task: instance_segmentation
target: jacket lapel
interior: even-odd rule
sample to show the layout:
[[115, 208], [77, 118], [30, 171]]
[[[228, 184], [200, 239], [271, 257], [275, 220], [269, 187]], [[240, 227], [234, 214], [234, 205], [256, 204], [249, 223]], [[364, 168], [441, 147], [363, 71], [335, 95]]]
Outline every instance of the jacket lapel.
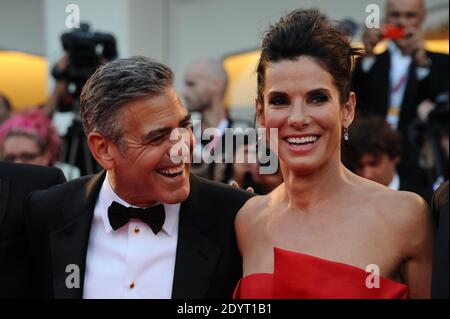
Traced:
[[8, 179], [4, 178], [0, 178], [0, 227], [6, 214], [6, 210], [8, 201], [9, 194], [10, 182]]
[[201, 202], [206, 199], [199, 197], [199, 181], [191, 174], [191, 186], [190, 195], [187, 200], [181, 205], [180, 212], [179, 230], [172, 295], [172, 298], [177, 299], [205, 298], [213, 274], [221, 252], [220, 248], [213, 242], [208, 239], [204, 234], [209, 225], [207, 218], [198, 218], [198, 215], [207, 215], [202, 210]]
[[391, 57], [388, 49], [387, 51], [381, 54], [378, 60], [379, 65], [376, 69], [380, 72], [373, 78], [378, 79], [376, 83], [376, 88], [379, 92], [379, 96], [382, 100], [380, 102], [379, 106], [380, 110], [379, 114], [387, 114], [390, 103], [390, 90], [391, 86], [390, 81], [390, 73], [389, 71], [391, 67]]
[[405, 124], [410, 122], [410, 117], [414, 117], [416, 113], [415, 106], [415, 102], [417, 86], [416, 74], [416, 67], [413, 61], [409, 68], [408, 74], [408, 78], [405, 89], [401, 106], [399, 118], [399, 124], [398, 126], [401, 130]]
[[[107, 172], [104, 171], [94, 176], [77, 192], [68, 194], [63, 209], [64, 221], [65, 225], [61, 228], [51, 233], [50, 236], [54, 297], [57, 298], [82, 298], [83, 292], [85, 270], [86, 258], [93, 213], [100, 188]], [[78, 278], [79, 288], [67, 288], [66, 280], [73, 284]]]

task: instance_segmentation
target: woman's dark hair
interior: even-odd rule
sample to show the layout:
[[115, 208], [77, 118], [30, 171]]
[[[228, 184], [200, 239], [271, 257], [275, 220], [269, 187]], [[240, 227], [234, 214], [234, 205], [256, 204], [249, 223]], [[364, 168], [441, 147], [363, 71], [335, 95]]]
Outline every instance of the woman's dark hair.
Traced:
[[327, 17], [321, 14], [318, 10], [313, 9], [311, 10], [296, 10], [281, 18], [276, 24], [271, 26], [265, 34], [262, 44], [261, 55], [257, 68], [257, 97], [260, 102], [263, 102], [263, 90], [265, 82], [265, 71], [270, 64], [278, 62], [282, 60], [295, 60], [301, 56], [308, 56], [313, 58], [328, 72], [332, 75], [335, 85], [339, 92], [341, 104], [345, 103], [348, 99], [350, 91], [351, 81], [351, 76], [355, 57], [361, 55], [361, 50], [352, 47], [346, 35], [337, 29]]

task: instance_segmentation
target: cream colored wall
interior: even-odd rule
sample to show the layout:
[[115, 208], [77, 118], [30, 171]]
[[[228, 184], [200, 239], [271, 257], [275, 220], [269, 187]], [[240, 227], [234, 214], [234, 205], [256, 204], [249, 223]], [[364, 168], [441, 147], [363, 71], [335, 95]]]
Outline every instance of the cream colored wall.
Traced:
[[[385, 0], [228, 0], [67, 0], [0, 0], [0, 48], [15, 49], [45, 55], [51, 67], [62, 54], [60, 34], [67, 31], [64, 24], [66, 16], [65, 8], [68, 3], [78, 4], [81, 11], [81, 20], [91, 21], [94, 30], [114, 33], [117, 38], [120, 57], [139, 54], [151, 56], [168, 64], [173, 68], [176, 75], [176, 88], [180, 90], [182, 86], [182, 78], [187, 66], [193, 60], [200, 57], [221, 57], [236, 52], [257, 48], [260, 44], [262, 32], [267, 29], [268, 25], [278, 20], [284, 12], [300, 7], [304, 8], [313, 7], [320, 8], [334, 19], [351, 18], [358, 22], [363, 22], [366, 16], [365, 9], [368, 4], [372, 3], [384, 6]], [[429, 20], [448, 19], [448, 13], [444, 10], [440, 13], [430, 13]], [[427, 7], [434, 7], [440, 4], [448, 7], [448, 0], [426, 0]]]

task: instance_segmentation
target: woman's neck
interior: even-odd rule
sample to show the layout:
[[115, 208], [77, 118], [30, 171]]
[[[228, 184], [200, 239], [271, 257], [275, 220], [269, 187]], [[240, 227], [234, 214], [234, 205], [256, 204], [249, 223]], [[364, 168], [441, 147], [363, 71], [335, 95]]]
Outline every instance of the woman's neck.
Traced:
[[330, 159], [324, 166], [308, 174], [301, 174], [290, 169], [281, 163], [284, 180], [284, 195], [289, 207], [306, 211], [310, 210], [310, 206], [315, 206], [325, 200], [329, 200], [337, 196], [341, 190], [346, 176], [345, 172], [346, 170], [339, 160]]

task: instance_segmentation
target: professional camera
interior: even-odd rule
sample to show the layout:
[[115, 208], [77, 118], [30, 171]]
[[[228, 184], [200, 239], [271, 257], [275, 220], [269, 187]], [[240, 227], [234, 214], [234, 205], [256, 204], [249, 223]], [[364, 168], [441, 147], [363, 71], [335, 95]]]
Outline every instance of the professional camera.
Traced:
[[88, 24], [82, 23], [79, 29], [66, 33], [62, 34], [61, 39], [63, 48], [68, 58], [68, 63], [63, 67], [56, 64], [52, 71], [53, 77], [57, 80], [61, 80], [65, 82], [65, 91], [58, 96], [56, 115], [59, 119], [65, 118], [70, 120], [57, 121], [60, 127], [65, 127], [62, 134], [64, 138], [64, 145], [62, 155], [62, 161], [79, 168], [82, 175], [95, 173], [100, 169], [98, 164], [91, 155], [88, 148], [86, 138], [83, 132], [79, 111], [79, 101], [82, 88], [86, 82], [99, 66], [117, 57], [116, 41], [113, 35], [104, 33], [95, 32], [91, 32]]
[[60, 70], [55, 66], [52, 71], [52, 74], [56, 80], [64, 80], [67, 84], [67, 96], [62, 99], [59, 104], [60, 111], [70, 111], [77, 108], [77, 102], [83, 86], [87, 80], [95, 71], [100, 64], [115, 59], [117, 56], [116, 41], [113, 35], [105, 33], [95, 32], [91, 32], [88, 23], [82, 23], [79, 29], [66, 33], [62, 34], [61, 38], [63, 49], [67, 53], [69, 60], [68, 66], [64, 69]]

